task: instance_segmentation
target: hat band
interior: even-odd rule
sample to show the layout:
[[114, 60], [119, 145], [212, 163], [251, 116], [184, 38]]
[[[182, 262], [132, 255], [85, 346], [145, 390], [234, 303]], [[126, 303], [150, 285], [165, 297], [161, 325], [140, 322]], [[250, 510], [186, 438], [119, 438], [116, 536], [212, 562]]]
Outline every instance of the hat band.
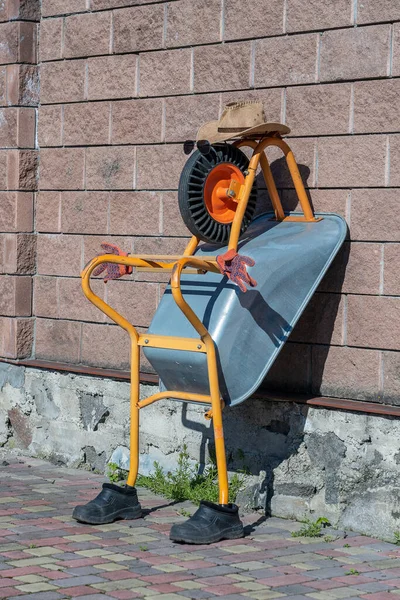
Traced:
[[218, 127], [218, 132], [221, 133], [233, 133], [237, 132], [246, 131], [247, 129], [251, 129], [254, 127], [259, 127], [260, 125], [261, 124], [257, 125], [248, 126], [236, 127]]

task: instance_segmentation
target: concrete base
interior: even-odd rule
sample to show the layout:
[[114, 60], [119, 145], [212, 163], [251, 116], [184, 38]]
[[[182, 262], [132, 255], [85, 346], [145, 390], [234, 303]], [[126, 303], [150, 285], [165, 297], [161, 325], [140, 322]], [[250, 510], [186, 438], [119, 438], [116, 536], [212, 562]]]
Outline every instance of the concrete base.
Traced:
[[[242, 405], [224, 412], [224, 427], [230, 472], [243, 470], [248, 474], [245, 487], [239, 494], [238, 503], [250, 509], [261, 508], [275, 516], [302, 519], [306, 516], [313, 518], [325, 516], [335, 525], [393, 541], [393, 532], [400, 529], [400, 421], [392, 418], [307, 407], [303, 405], [249, 399]], [[85, 376], [18, 367], [0, 363], [0, 446], [22, 448], [31, 455], [69, 466], [78, 466], [102, 472], [109, 461], [116, 462], [127, 469], [129, 454], [129, 383]], [[155, 459], [167, 470], [175, 469], [181, 448], [185, 445], [193, 463], [206, 464], [213, 449], [212, 424], [204, 419], [205, 407], [173, 401], [162, 401], [141, 411], [140, 473], [151, 472]], [[144, 397], [156, 391], [154, 386], [142, 386], [141, 393]]]

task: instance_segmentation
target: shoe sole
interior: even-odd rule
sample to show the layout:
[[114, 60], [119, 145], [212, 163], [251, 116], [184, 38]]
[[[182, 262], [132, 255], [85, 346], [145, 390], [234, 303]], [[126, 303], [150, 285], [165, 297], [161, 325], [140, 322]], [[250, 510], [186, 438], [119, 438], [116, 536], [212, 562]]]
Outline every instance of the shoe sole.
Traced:
[[230, 531], [204, 539], [200, 540], [181, 536], [170, 536], [171, 541], [196, 545], [210, 544], [227, 539], [238, 539], [244, 537], [244, 531], [242, 525], [240, 528], [234, 529]]
[[79, 522], [87, 524], [95, 525], [112, 523], [117, 520], [132, 520], [137, 519], [142, 517], [142, 511], [140, 505], [139, 507], [128, 509], [123, 509], [110, 514], [106, 516], [102, 519], [91, 519], [84, 517], [80, 517], [79, 514], [72, 514], [72, 517]]

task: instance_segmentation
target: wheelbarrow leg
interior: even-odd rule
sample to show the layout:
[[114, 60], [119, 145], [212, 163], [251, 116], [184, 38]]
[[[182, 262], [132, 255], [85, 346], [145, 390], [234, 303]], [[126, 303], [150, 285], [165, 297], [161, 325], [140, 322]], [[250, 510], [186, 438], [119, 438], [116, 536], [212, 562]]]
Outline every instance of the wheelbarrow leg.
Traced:
[[118, 519], [136, 519], [142, 516], [142, 512], [135, 487], [138, 470], [139, 446], [139, 373], [140, 349], [135, 336], [131, 335], [131, 371], [130, 404], [130, 467], [126, 485], [122, 487], [111, 483], [104, 483], [101, 491], [96, 498], [85, 505], [76, 505], [72, 516], [78, 521], [95, 525], [111, 523]]
[[238, 507], [234, 504], [229, 504], [229, 496], [226, 458], [222, 418], [222, 408], [219, 387], [215, 348], [213, 341], [207, 332], [207, 336], [203, 337], [207, 350], [207, 362], [211, 401], [217, 465], [219, 490], [219, 504], [201, 500], [200, 507], [185, 523], [173, 525], [170, 532], [170, 539], [177, 542], [196, 544], [209, 544], [225, 539], [236, 539], [244, 536], [243, 526], [239, 518]]

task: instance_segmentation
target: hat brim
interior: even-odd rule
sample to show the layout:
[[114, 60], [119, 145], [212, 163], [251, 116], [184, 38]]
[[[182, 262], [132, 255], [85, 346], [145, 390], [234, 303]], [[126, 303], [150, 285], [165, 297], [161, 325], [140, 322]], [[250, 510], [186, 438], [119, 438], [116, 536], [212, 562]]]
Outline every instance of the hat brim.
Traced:
[[286, 135], [290, 133], [290, 128], [280, 123], [266, 123], [247, 129], [237, 132], [222, 132], [218, 131], [219, 121], [212, 121], [205, 124], [199, 128], [196, 139], [197, 141], [202, 140], [208, 140], [211, 144], [226, 141], [232, 139], [253, 136], [259, 136], [271, 133], [278, 133], [281, 135]]

